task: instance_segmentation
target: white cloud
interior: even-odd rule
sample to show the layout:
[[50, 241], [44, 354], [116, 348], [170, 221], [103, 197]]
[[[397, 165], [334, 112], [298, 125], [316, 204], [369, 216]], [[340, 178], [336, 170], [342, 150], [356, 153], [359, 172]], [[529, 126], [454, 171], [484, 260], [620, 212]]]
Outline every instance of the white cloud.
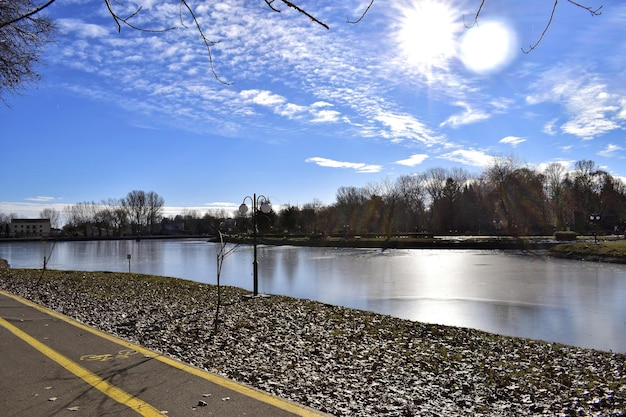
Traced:
[[438, 158], [449, 160], [455, 162], [461, 163], [465, 165], [473, 166], [483, 168], [488, 166], [494, 161], [494, 156], [485, 153], [477, 150], [470, 149], [468, 150], [457, 150], [438, 156]]
[[287, 103], [286, 105], [282, 107], [279, 114], [286, 117], [290, 118], [294, 118], [300, 115], [306, 111], [306, 107], [292, 103]]
[[454, 128], [465, 125], [488, 119], [490, 118], [490, 115], [480, 110], [476, 110], [471, 107], [469, 103], [458, 101], [460, 102], [453, 103], [457, 106], [465, 109], [462, 113], [453, 115], [440, 124], [440, 127], [445, 127], [443, 126], [449, 125]]
[[626, 149], [617, 145], [613, 144], [608, 144], [605, 148], [597, 153], [599, 156], [608, 157], [615, 157], [619, 156], [624, 157], [624, 155], [618, 155], [621, 151], [625, 151]]
[[67, 32], [71, 32], [79, 37], [92, 38], [100, 38], [106, 36], [109, 32], [108, 28], [90, 23], [84, 23], [82, 20], [69, 18], [63, 18], [55, 20], [55, 22], [59, 27], [61, 31]]
[[550, 165], [554, 163], [556, 163], [560, 165], [567, 171], [571, 171], [576, 161], [572, 160], [568, 160], [556, 159], [547, 162], [543, 162], [537, 165], [537, 169], [539, 172], [543, 172]]
[[335, 122], [339, 120], [340, 112], [332, 110], [323, 110], [319, 111], [312, 111], [314, 118], [310, 122], [318, 123], [331, 122]]
[[558, 119], [553, 119], [544, 124], [543, 132], [551, 136], [553, 136], [557, 134], [558, 133], [556, 127], [555, 127], [558, 121]]
[[394, 142], [401, 142], [405, 139], [410, 139], [415, 140], [427, 146], [433, 146], [442, 142], [442, 138], [434, 134], [432, 130], [411, 115], [394, 114], [389, 112], [382, 111], [373, 118], [381, 123], [390, 130], [379, 131], [379, 134], [385, 138], [390, 139]]
[[498, 142], [504, 144], [509, 144], [514, 147], [526, 141], [526, 139], [521, 137], [512, 136], [508, 136], [503, 138]]
[[401, 160], [396, 161], [395, 163], [401, 165], [412, 167], [419, 165], [425, 161], [428, 157], [428, 155], [426, 154], [414, 154], [409, 157], [409, 158]]
[[[564, 107], [568, 119], [560, 127], [562, 132], [587, 140], [611, 131], [623, 128], [625, 97], [616, 92], [611, 92], [607, 84], [600, 79], [598, 75], [585, 73], [581, 68], [576, 69], [559, 67], [542, 73], [537, 82], [531, 86], [532, 93], [526, 97], [526, 102], [530, 105], [536, 105], [546, 102], [554, 102]], [[543, 129], [547, 132], [553, 132], [555, 122], [550, 121]]]
[[362, 163], [346, 162], [338, 161], [320, 157], [313, 157], [305, 160], [305, 162], [310, 163], [314, 163], [320, 166], [325, 167], [345, 169], [352, 169], [359, 173], [376, 173], [382, 171], [382, 166], [378, 165], [374, 165]]
[[244, 90], [240, 92], [241, 97], [250, 102], [259, 105], [271, 107], [275, 107], [283, 104], [287, 101], [285, 98], [277, 94], [264, 90], [258, 90], [255, 89], [251, 90]]
[[321, 101], [319, 101], [312, 104], [311, 107], [315, 108], [322, 107], [333, 107], [333, 104], [327, 102]]
[[26, 198], [25, 200], [29, 201], [38, 202], [48, 202], [53, 201], [59, 199], [55, 197], [43, 196], [38, 196], [34, 197]]
[[53, 203], [42, 201], [42, 202], [34, 200], [36, 201], [26, 203], [22, 202], [0, 202], [0, 213], [7, 214], [5, 215], [13, 214], [20, 218], [39, 218], [40, 212], [46, 209], [54, 209], [61, 213], [66, 204], [58, 203]]

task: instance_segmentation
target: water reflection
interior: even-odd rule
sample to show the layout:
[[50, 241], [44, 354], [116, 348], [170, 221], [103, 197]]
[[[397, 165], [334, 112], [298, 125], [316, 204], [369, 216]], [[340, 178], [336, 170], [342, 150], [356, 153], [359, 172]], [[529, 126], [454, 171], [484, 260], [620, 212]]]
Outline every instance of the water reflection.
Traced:
[[[262, 292], [288, 295], [378, 312], [412, 320], [476, 328], [497, 333], [541, 339], [606, 350], [626, 352], [626, 266], [579, 262], [545, 258], [532, 253], [459, 250], [389, 250], [279, 247], [259, 246], [259, 287]], [[216, 259], [219, 246], [201, 240], [139, 241], [58, 242], [48, 266], [53, 269], [128, 271], [127, 254], [131, 254], [131, 271], [136, 272], [177, 277], [216, 284]], [[241, 246], [224, 261], [221, 280], [223, 284], [252, 289], [252, 247]], [[7, 259], [13, 267], [41, 268], [44, 252], [43, 244], [36, 242], [0, 243], [0, 257]]]

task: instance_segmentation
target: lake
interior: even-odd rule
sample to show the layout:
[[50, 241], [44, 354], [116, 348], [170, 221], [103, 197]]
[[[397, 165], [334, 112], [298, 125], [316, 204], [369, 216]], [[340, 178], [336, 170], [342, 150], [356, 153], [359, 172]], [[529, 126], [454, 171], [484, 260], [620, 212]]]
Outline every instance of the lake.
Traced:
[[[412, 320], [480, 329], [495, 333], [532, 338], [603, 350], [626, 352], [626, 265], [595, 263], [549, 258], [533, 252], [477, 250], [392, 250], [344, 248], [318, 248], [259, 245], [258, 250], [260, 292], [312, 299], [327, 303], [372, 311]], [[138, 240], [60, 242], [55, 245], [48, 263], [50, 269], [129, 272], [129, 255], [131, 272], [178, 277], [212, 284], [216, 284], [218, 244], [196, 239], [154, 240]], [[0, 255], [15, 268], [41, 268], [44, 254], [49, 255], [53, 245], [40, 242], [0, 242]], [[224, 260], [220, 283], [252, 290], [252, 246], [240, 245]]]

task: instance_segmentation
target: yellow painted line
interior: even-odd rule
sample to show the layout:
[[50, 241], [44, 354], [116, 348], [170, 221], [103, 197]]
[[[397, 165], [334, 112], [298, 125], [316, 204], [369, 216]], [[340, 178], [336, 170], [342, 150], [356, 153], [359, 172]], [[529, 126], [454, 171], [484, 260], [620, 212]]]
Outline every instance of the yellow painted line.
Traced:
[[95, 374], [84, 368], [63, 355], [57, 352], [7, 321], [0, 317], [0, 325], [5, 328], [43, 354], [59, 364], [69, 371], [106, 395], [116, 401], [127, 406], [142, 416], [147, 417], [163, 417], [162, 413], [151, 405], [137, 398], [104, 380]]
[[170, 366], [201, 378], [231, 390], [301, 417], [328, 417], [328, 415], [292, 402], [288, 401], [217, 375], [183, 363], [177, 360], [164, 356], [145, 348], [80, 323], [66, 316], [17, 296], [0, 290], [0, 294], [7, 296], [23, 304], [36, 309], [42, 312], [109, 341], [134, 350]]

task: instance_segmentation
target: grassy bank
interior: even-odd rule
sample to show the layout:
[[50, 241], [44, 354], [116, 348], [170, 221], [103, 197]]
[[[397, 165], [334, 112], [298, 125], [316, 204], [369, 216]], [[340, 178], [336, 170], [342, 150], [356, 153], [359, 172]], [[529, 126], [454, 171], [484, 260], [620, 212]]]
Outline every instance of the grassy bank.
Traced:
[[[317, 247], [364, 248], [399, 249], [474, 249], [497, 250], [522, 250], [549, 249], [553, 244], [546, 239], [542, 240], [507, 236], [493, 237], [449, 238], [401, 236], [370, 236], [340, 237], [333, 236], [314, 238], [309, 237], [277, 236], [265, 236], [258, 237], [258, 243], [270, 245], [283, 245]], [[240, 236], [225, 236], [225, 242], [238, 243], [252, 244], [252, 240], [248, 235]]]
[[564, 243], [553, 246], [550, 251], [552, 256], [570, 259], [575, 259], [589, 261], [595, 261], [621, 263], [626, 263], [626, 240], [617, 240], [615, 241], [583, 242]]

